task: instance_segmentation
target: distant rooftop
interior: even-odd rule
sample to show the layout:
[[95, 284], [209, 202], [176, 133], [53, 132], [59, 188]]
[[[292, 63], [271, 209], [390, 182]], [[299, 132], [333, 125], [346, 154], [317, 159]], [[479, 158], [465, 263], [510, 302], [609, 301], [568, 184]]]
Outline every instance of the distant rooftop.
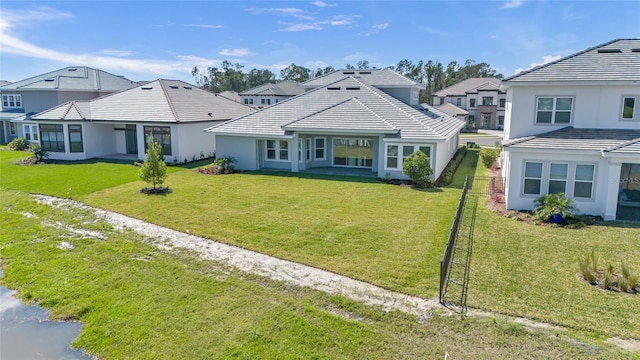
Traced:
[[341, 69], [319, 77], [301, 83], [301, 86], [305, 88], [312, 88], [324, 86], [349, 76], [353, 77], [365, 83], [379, 88], [390, 87], [415, 87], [424, 88], [424, 85], [410, 79], [390, 69]]
[[268, 83], [240, 92], [239, 95], [244, 96], [294, 96], [300, 94], [304, 92], [304, 88], [300, 86], [298, 82], [294, 81], [282, 81], [274, 83]]
[[454, 116], [464, 116], [469, 115], [469, 112], [451, 103], [446, 103], [435, 108], [449, 115]]
[[139, 84], [122, 76], [115, 75], [101, 70], [83, 66], [71, 66], [8, 84], [0, 86], [0, 91], [31, 90], [56, 90], [79, 91], [98, 91], [113, 92], [127, 89], [138, 85]]
[[640, 39], [617, 39], [598, 46], [592, 47], [577, 53], [549, 63], [524, 71], [503, 80], [510, 83], [552, 81], [640, 81]]
[[442, 97], [447, 96], [465, 96], [469, 93], [476, 93], [479, 91], [498, 91], [502, 80], [491, 77], [486, 77], [484, 78], [470, 78], [438, 91], [433, 94], [433, 96], [438, 96]]

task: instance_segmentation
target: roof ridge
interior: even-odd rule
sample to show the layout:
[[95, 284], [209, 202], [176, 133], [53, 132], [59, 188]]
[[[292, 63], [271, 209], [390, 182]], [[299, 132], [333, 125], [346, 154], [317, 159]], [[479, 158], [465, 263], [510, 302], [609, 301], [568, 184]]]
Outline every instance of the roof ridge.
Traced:
[[74, 102], [75, 101], [71, 101], [70, 103], [69, 101], [67, 108], [63, 114], [61, 118], [61, 120], [64, 120], [70, 111], [73, 106]]
[[73, 102], [73, 106], [84, 121], [86, 118], [86, 116], [75, 101]]
[[624, 40], [626, 39], [615, 39], [605, 43], [591, 47], [570, 55], [561, 58], [548, 63], [539, 65], [530, 69], [528, 69], [506, 78], [502, 81], [510, 81], [516, 78], [532, 72], [566, 60], [596, 49], [602, 47], [606, 46], [618, 41]]
[[172, 99], [167, 91], [166, 87], [164, 83], [167, 79], [159, 79], [157, 80], [160, 85], [165, 97], [165, 99], [171, 110], [175, 120], [178, 124], [180, 121], [180, 119], [176, 110], [173, 103]]
[[633, 144], [640, 143], [640, 138], [636, 138], [636, 139], [629, 140], [617, 145], [612, 146], [608, 148], [602, 150], [602, 152], [609, 152], [614, 151]]

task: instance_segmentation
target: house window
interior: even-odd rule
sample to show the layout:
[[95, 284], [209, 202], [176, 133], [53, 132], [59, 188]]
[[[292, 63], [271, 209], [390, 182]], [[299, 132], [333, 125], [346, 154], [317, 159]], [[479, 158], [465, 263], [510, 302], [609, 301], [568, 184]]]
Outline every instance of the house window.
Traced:
[[315, 140], [315, 160], [325, 160], [326, 158], [325, 152], [326, 144], [326, 139], [323, 137], [316, 137]]
[[[407, 145], [387, 145], [386, 168], [389, 169], [402, 169], [403, 164], [405, 159], [416, 151], [422, 151], [430, 160], [431, 147], [429, 146], [413, 145], [415, 144]], [[399, 151], [402, 150], [402, 157], [399, 156]]]
[[302, 156], [303, 146], [303, 140], [304, 139], [300, 138], [298, 140], [298, 161], [301, 162], [302, 162], [303, 158]]
[[482, 97], [482, 105], [493, 105], [493, 97]]
[[506, 104], [506, 99], [502, 98], [503, 99], [499, 99], [499, 107], [504, 108]]
[[15, 136], [17, 135], [17, 131], [16, 124], [12, 122], [10, 122], [9, 125], [9, 132], [11, 136]]
[[573, 98], [569, 97], [539, 97], [537, 100], [537, 104], [536, 123], [541, 124], [569, 124], [571, 121]]
[[538, 195], [540, 194], [542, 175], [542, 168], [543, 164], [539, 162], [525, 162], [524, 190], [524, 194]]
[[246, 105], [253, 104], [253, 98], [245, 98], [244, 100], [244, 104]]
[[475, 108], [476, 106], [476, 99], [469, 99], [469, 104], [470, 108]]
[[456, 104], [457, 106], [461, 106], [462, 99], [460, 98], [456, 98]]
[[595, 165], [585, 165], [577, 164], [576, 169], [574, 187], [574, 197], [579, 198], [592, 198], [592, 193]]
[[549, 182], [548, 193], [566, 193], [566, 189], [568, 170], [568, 164], [563, 164], [551, 163], [550, 166]]
[[162, 155], [166, 156], [170, 156], [172, 154], [171, 147], [171, 134], [170, 127], [162, 127], [158, 126], [154, 127], [148, 126], [144, 126], [145, 142], [145, 153], [147, 150], [147, 142], [150, 136], [153, 137], [154, 141], [162, 146]]
[[61, 124], [41, 124], [40, 129], [41, 147], [45, 150], [51, 152], [65, 152], [63, 125]]
[[261, 100], [261, 104], [264, 105], [270, 105], [270, 99], [266, 98], [268, 99], [262, 98]]
[[38, 142], [39, 138], [38, 130], [37, 125], [23, 125], [24, 133], [24, 137], [26, 141], [34, 142]]
[[503, 126], [504, 124], [504, 117], [505, 119], [504, 115], [499, 115], [498, 118], [498, 126]]
[[21, 95], [13, 94], [8, 94], [6, 95], [2, 95], [2, 102], [3, 108], [7, 109], [10, 108], [22, 108], [22, 106]]
[[69, 139], [70, 151], [71, 153], [78, 152], [83, 152], [83, 146], [82, 129], [81, 125], [68, 125]]
[[622, 115], [622, 119], [633, 119], [634, 117], [635, 106], [636, 98], [634, 97], [624, 97], [623, 100]]
[[266, 149], [267, 147], [266, 156], [266, 160], [281, 161], [286, 161], [290, 158], [288, 157], [289, 149], [288, 140], [266, 140]]
[[306, 146], [305, 151], [306, 157], [305, 155], [306, 161], [310, 161], [311, 159], [311, 147], [312, 145], [311, 138], [306, 138], [305, 142]]
[[489, 128], [491, 125], [491, 114], [482, 114], [481, 119], [481, 127], [484, 128]]

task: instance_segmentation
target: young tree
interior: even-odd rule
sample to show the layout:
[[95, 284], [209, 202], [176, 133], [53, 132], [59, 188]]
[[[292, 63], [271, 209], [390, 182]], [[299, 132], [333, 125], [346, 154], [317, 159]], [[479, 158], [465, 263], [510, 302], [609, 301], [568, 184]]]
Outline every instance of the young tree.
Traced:
[[422, 151], [418, 150], [411, 154], [404, 160], [403, 167], [403, 173], [407, 175], [415, 185], [417, 187], [427, 187], [431, 186], [432, 182], [431, 176], [432, 172], [429, 159]]
[[162, 146], [158, 143], [154, 141], [152, 136], [149, 136], [147, 147], [146, 158], [140, 170], [140, 178], [144, 181], [153, 185], [154, 190], [157, 186], [163, 184], [166, 178], [166, 165], [162, 156]]

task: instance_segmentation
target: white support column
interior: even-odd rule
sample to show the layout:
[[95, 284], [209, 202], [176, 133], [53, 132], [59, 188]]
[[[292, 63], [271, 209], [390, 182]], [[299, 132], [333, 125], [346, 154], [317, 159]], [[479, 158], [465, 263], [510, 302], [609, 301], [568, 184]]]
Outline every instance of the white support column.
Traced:
[[621, 173], [621, 163], [608, 162], [608, 172], [607, 181], [605, 185], [606, 189], [606, 202], [605, 207], [604, 220], [616, 220], [618, 198], [619, 192], [620, 177]]
[[291, 140], [291, 149], [290, 153], [291, 165], [291, 171], [294, 172], [299, 172], [299, 166], [298, 145], [298, 133], [296, 132]]

